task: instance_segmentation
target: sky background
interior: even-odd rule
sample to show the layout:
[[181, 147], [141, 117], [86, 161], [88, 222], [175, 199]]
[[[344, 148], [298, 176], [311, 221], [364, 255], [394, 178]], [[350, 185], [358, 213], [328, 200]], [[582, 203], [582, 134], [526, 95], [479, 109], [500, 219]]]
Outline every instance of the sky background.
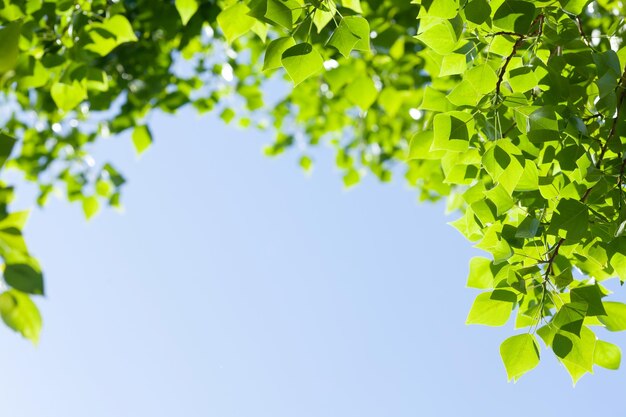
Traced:
[[[544, 347], [540, 366], [515, 384], [508, 383], [498, 352], [501, 341], [515, 332], [510, 324], [502, 328], [466, 327], [464, 321], [476, 291], [464, 288], [469, 259], [479, 253], [448, 222], [442, 205], [417, 204], [416, 194], [398, 176], [392, 184], [379, 184], [370, 176], [356, 188], [345, 192], [328, 148], [318, 149], [314, 174], [307, 178], [297, 166], [296, 152], [273, 160], [262, 155], [262, 145], [271, 141], [270, 135], [227, 127], [213, 116], [198, 117], [186, 110], [174, 117], [159, 115], [150, 121], [156, 143], [138, 162], [127, 134], [100, 142], [95, 155], [112, 160], [127, 177], [123, 215], [109, 209], [86, 223], [79, 207], [54, 198], [46, 209], [34, 211], [26, 231], [29, 245], [46, 270], [47, 297], [39, 302], [45, 322], [37, 349], [5, 328], [0, 328], [0, 392], [2, 415], [17, 417], [196, 417], [347, 417], [470, 416], [585, 415], [622, 416], [626, 370], [612, 372], [599, 368], [594, 376], [585, 376], [573, 390], [569, 376]], [[608, 339], [626, 347], [626, 337], [612, 334]]]

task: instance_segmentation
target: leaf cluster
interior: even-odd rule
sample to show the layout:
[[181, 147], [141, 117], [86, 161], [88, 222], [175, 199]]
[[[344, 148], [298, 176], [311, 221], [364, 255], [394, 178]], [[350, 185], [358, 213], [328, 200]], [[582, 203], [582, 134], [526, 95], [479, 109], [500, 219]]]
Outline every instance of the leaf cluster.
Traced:
[[[489, 256], [472, 259], [467, 285], [480, 290], [466, 322], [491, 326], [505, 325], [514, 311], [514, 326], [522, 332], [504, 341], [500, 350], [509, 379], [517, 379], [539, 363], [539, 338], [560, 360], [575, 382], [596, 365], [615, 370], [621, 361], [619, 347], [598, 338], [593, 329], [626, 330], [626, 304], [605, 300], [610, 294], [605, 281], [614, 278], [626, 280], [626, 203], [624, 191], [626, 127], [626, 32], [624, 3], [613, 0], [413, 0], [269, 0], [81, 1], [5, 0], [0, 10], [0, 90], [11, 115], [4, 120], [0, 160], [40, 186], [39, 205], [43, 205], [55, 190], [80, 203], [89, 218], [104, 204], [119, 206], [124, 177], [109, 162], [93, 161], [89, 147], [100, 138], [129, 130], [138, 155], [147, 150], [153, 141], [148, 119], [154, 110], [172, 113], [191, 104], [198, 112], [217, 111], [225, 122], [274, 131], [276, 140], [264, 149], [268, 156], [278, 155], [297, 144], [304, 151], [299, 164], [308, 172], [314, 165], [308, 150], [321, 143], [331, 144], [347, 188], [369, 173], [386, 182], [401, 169], [422, 200], [447, 199], [448, 210], [459, 214], [452, 225]], [[0, 299], [0, 311], [6, 323], [31, 339], [38, 331], [41, 322], [26, 294], [43, 294], [41, 271], [22, 243], [10, 242], [5, 260], [6, 303]], [[292, 82], [293, 87], [275, 103], [266, 103], [263, 87], [278, 77]], [[17, 215], [6, 210], [0, 224]], [[177, 71], [176, 64], [186, 59], [186, 71]], [[12, 153], [13, 137], [20, 143]]]

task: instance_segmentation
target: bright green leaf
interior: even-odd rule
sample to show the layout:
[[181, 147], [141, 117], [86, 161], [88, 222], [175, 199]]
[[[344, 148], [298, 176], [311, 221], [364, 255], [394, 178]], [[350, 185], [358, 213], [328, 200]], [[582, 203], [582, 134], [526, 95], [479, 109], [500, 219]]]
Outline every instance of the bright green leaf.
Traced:
[[196, 12], [198, 10], [199, 6], [198, 0], [175, 0], [175, 5], [178, 12], [184, 25], [188, 25], [187, 24], [191, 18]]
[[140, 125], [135, 127], [132, 134], [132, 141], [137, 155], [140, 155], [151, 146], [152, 142], [152, 135], [147, 125]]
[[604, 295], [597, 284], [593, 285], [588, 285], [575, 288], [570, 291], [570, 297], [572, 302], [582, 302], [587, 305], [586, 316], [592, 316], [605, 315], [607, 314], [604, 308], [601, 300]]
[[87, 219], [91, 219], [99, 210], [99, 202], [97, 196], [90, 196], [82, 198], [82, 206], [84, 214]]
[[238, 2], [223, 10], [217, 17], [217, 21], [225, 36], [227, 41], [231, 43], [236, 39], [251, 30], [255, 23], [255, 19], [248, 15], [250, 9], [242, 2]]
[[579, 201], [572, 199], [561, 199], [557, 206], [548, 231], [552, 234], [574, 241], [581, 239], [587, 232], [589, 220], [589, 215], [587, 206]]
[[435, 24], [424, 30], [419, 32], [416, 38], [422, 42], [427, 46], [439, 54], [444, 55], [449, 54], [457, 48], [458, 38], [456, 32], [448, 20], [442, 20], [437, 24]]
[[282, 67], [282, 63], [281, 61], [284, 51], [295, 45], [295, 40], [291, 37], [283, 37], [274, 40], [270, 42], [266, 50], [263, 68], [264, 71]]
[[495, 291], [482, 293], [477, 296], [471, 308], [465, 324], [477, 324], [491, 326], [503, 326], [509, 319], [514, 305], [517, 300], [515, 293], [507, 290], [493, 290]]
[[68, 111], [72, 110], [88, 97], [83, 86], [75, 81], [71, 84], [62, 83], [58, 82], [53, 84], [50, 91], [52, 98], [59, 109], [64, 111]]
[[90, 37], [92, 42], [86, 45], [84, 49], [92, 51], [102, 56], [109, 54], [114, 49], [121, 44], [129, 42], [134, 42], [138, 40], [130, 23], [126, 17], [120, 14], [118, 14], [99, 22], [93, 23], [86, 29]]
[[19, 42], [21, 26], [21, 22], [12, 22], [0, 29], [0, 73], [4, 73], [16, 67], [19, 51]]
[[443, 57], [441, 67], [439, 74], [440, 77], [452, 75], [462, 74], [467, 70], [466, 57], [464, 54], [451, 53]]
[[504, 341], [500, 348], [500, 352], [507, 374], [508, 381], [516, 381], [524, 374], [533, 369], [539, 364], [540, 359], [539, 348], [534, 336], [530, 334], [520, 334], [509, 338]]
[[320, 54], [315, 50], [311, 44], [307, 43], [302, 43], [289, 48], [283, 52], [281, 61], [288, 74], [296, 86], [306, 79], [320, 71], [323, 67], [323, 60]]
[[42, 325], [42, 320], [39, 311], [36, 306], [27, 295], [15, 290], [9, 290], [0, 294], [0, 315], [7, 326], [21, 334], [35, 344], [37, 344], [39, 339], [39, 335]]
[[617, 346], [611, 343], [602, 340], [598, 340], [596, 343], [594, 353], [594, 363], [607, 369], [615, 370], [619, 369], [621, 361], [621, 349]]
[[587, 303], [583, 302], [571, 302], [563, 305], [555, 315], [552, 322], [558, 329], [572, 333], [578, 336], [580, 333], [588, 308]]
[[599, 316], [598, 318], [605, 326], [609, 331], [622, 331], [626, 330], [626, 304], [618, 302], [603, 302], [603, 306], [606, 312], [606, 316]]
[[293, 18], [291, 9], [284, 4], [281, 0], [267, 0], [267, 7], [266, 12], [264, 17], [273, 22], [283, 27], [288, 30], [291, 30], [293, 25]]
[[335, 48], [345, 57], [349, 57], [350, 53], [355, 46], [359, 42], [359, 38], [357, 35], [353, 34], [345, 20], [343, 18], [339, 25], [334, 31], [326, 44]]

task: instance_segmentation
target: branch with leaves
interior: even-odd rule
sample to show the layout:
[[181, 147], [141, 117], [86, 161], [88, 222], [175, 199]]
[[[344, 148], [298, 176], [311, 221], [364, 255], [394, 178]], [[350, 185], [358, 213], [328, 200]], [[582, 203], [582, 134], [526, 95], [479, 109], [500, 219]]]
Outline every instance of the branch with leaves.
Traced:
[[[467, 323], [494, 326], [506, 325], [515, 311], [514, 328], [520, 332], [504, 341], [500, 350], [509, 379], [517, 379], [540, 362], [540, 339], [565, 367], [574, 382], [597, 365], [612, 369], [619, 367], [620, 348], [595, 336], [594, 325], [613, 331], [626, 330], [626, 305], [608, 300], [607, 280], [626, 280], [626, 213], [622, 183], [624, 174], [626, 33], [623, 4], [615, 0], [592, 3], [570, 0], [550, 3], [527, 0], [419, 0], [411, 3], [386, 0], [223, 0], [27, 2], [8, 0], [0, 8], [0, 89], [10, 116], [1, 122], [0, 161], [3, 170], [14, 169], [41, 188], [36, 202], [43, 207], [50, 196], [60, 194], [81, 205], [88, 219], [104, 205], [121, 206], [124, 178], [111, 162], [96, 160], [88, 150], [103, 137], [129, 131], [138, 155], [148, 150], [153, 141], [149, 120], [154, 111], [173, 113], [190, 104], [200, 113], [216, 111], [225, 123], [273, 131], [276, 139], [264, 149], [268, 157], [299, 148], [301, 168], [310, 171], [314, 163], [310, 150], [322, 142], [331, 145], [346, 188], [368, 174], [389, 182], [399, 165], [421, 200], [448, 199], [448, 209], [460, 216], [452, 224], [488, 256], [472, 258], [467, 285], [481, 290], [469, 313]], [[0, 312], [6, 324], [36, 342], [42, 321], [30, 297], [44, 294], [42, 271], [20, 235], [26, 215], [10, 211], [10, 184], [0, 186], [0, 254], [5, 264]], [[265, 105], [264, 90], [278, 77], [293, 86], [274, 106]], [[184, 74], [174, 68], [180, 61], [187, 61]]]

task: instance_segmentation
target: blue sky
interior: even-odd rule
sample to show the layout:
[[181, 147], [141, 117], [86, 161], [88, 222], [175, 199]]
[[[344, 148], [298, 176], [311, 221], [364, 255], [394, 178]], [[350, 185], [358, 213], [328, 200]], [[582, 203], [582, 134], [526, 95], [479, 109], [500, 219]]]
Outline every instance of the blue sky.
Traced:
[[[212, 116], [198, 118], [185, 110], [175, 117], [158, 115], [150, 122], [157, 144], [137, 162], [127, 135], [108, 139], [96, 148], [96, 157], [112, 159], [130, 181], [125, 191], [123, 215], [107, 209], [90, 222], [83, 221], [79, 207], [54, 199], [45, 210], [34, 210], [27, 232], [31, 248], [45, 266], [48, 297], [40, 303], [46, 323], [37, 349], [4, 328], [0, 329], [2, 413], [7, 416], [40, 417], [212, 416], [217, 417], [383, 417], [480, 415], [484, 416], [581, 415], [592, 412], [606, 416], [623, 415], [618, 409], [626, 380], [624, 371], [610, 372], [599, 368], [595, 376], [585, 376], [573, 390], [568, 374], [544, 348], [540, 367], [514, 384], [508, 384], [498, 353], [499, 343], [513, 332], [512, 325], [497, 329], [463, 325], [475, 291], [464, 288], [468, 260], [478, 253], [447, 222], [442, 205], [417, 205], [415, 193], [399, 178], [384, 186], [369, 178], [354, 190], [344, 191], [328, 149], [317, 150], [315, 172], [309, 179], [300, 172], [295, 154], [269, 160], [260, 152], [269, 135], [227, 127]], [[625, 337], [613, 335], [607, 339], [626, 346]]]

